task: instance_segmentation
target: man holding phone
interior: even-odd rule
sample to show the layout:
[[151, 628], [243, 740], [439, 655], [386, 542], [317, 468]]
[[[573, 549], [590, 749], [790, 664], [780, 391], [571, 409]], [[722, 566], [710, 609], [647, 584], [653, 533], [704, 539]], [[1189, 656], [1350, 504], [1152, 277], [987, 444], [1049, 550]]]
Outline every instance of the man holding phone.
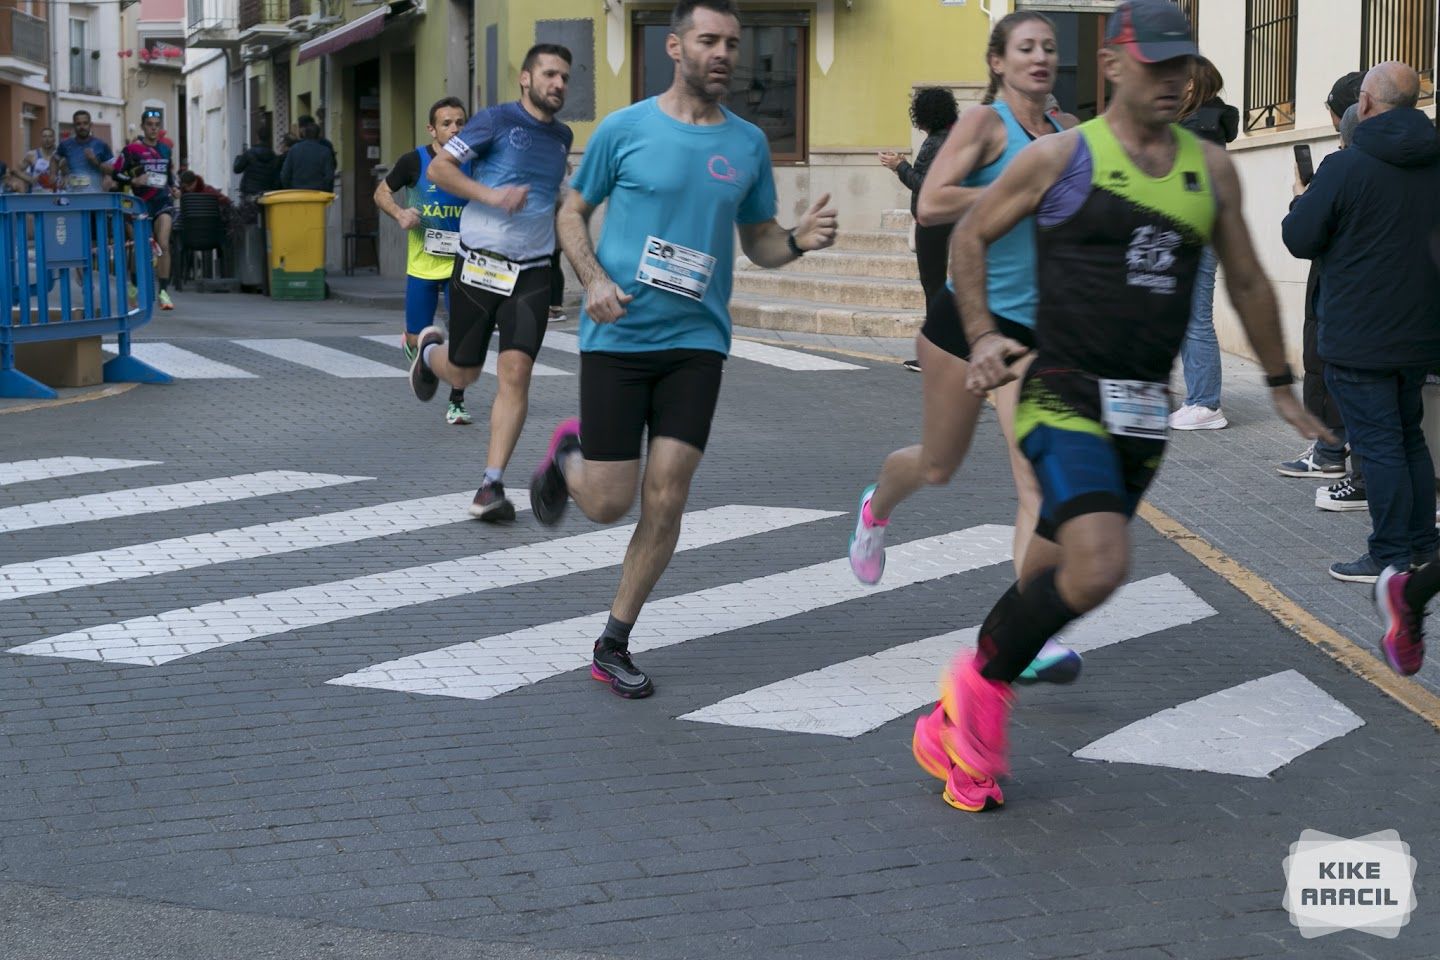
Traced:
[[1440, 271], [1429, 255], [1429, 234], [1440, 218], [1440, 143], [1428, 118], [1416, 108], [1421, 83], [1414, 69], [1395, 61], [1374, 66], [1365, 76], [1358, 96], [1358, 124], [1351, 147], [1326, 157], [1308, 187], [1297, 198], [1282, 226], [1284, 243], [1294, 256], [1317, 261], [1321, 275], [1316, 339], [1327, 386], [1343, 418], [1354, 457], [1364, 470], [1373, 529], [1366, 553], [1354, 561], [1332, 564], [1329, 573], [1338, 580], [1373, 583], [1388, 565], [1403, 569], [1432, 560], [1437, 550], [1434, 470], [1421, 427], [1423, 408], [1421, 393], [1428, 370], [1440, 362], [1440, 324], [1436, 324], [1440, 292]]
[[[1323, 379], [1323, 364], [1319, 357], [1316, 340], [1318, 321], [1315, 308], [1319, 290], [1319, 264], [1312, 261], [1307, 281], [1303, 333], [1303, 360], [1304, 372], [1302, 394], [1305, 407], [1328, 427], [1338, 440], [1333, 444], [1319, 440], [1298, 457], [1278, 464], [1278, 472], [1285, 476], [1326, 480], [1330, 486], [1318, 488], [1316, 495], [1316, 507], [1332, 511], [1365, 510], [1366, 502], [1363, 475], [1356, 473], [1346, 476], [1346, 449], [1344, 429], [1337, 406], [1330, 398]], [[1338, 131], [1346, 111], [1357, 102], [1364, 74], [1356, 71], [1344, 75], [1335, 82], [1325, 101], [1334, 128]], [[1301, 149], [1309, 157], [1309, 145], [1295, 147], [1297, 172], [1295, 191], [1297, 198], [1308, 186], [1312, 174], [1301, 177]]]

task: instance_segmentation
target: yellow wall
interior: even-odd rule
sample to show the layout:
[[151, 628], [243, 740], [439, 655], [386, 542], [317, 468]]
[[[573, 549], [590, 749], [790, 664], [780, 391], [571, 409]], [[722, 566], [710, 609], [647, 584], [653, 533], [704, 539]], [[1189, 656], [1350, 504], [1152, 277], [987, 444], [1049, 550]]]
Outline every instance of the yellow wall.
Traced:
[[[792, 3], [745, 3], [741, 10], [807, 10], [811, 13], [809, 143], [811, 152], [909, 145], [908, 103], [914, 84], [985, 80], [983, 55], [990, 22], [977, 2], [943, 8], [937, 0], [861, 0], [850, 10], [842, 0], [833, 2], [833, 59], [828, 73], [822, 73], [817, 57], [822, 13], [816, 1]], [[484, 30], [489, 23], [500, 23], [501, 53], [506, 59], [499, 72], [501, 101], [517, 96], [519, 64], [533, 40], [536, 19], [595, 18], [597, 117], [630, 104], [632, 65], [630, 10], [669, 10], [668, 2], [627, 5], [624, 24], [626, 56], [618, 75], [612, 72], [607, 56], [607, 34], [611, 21], [596, 0], [545, 0], [543, 13], [536, 13], [534, 0], [476, 0], [477, 77], [484, 79]], [[577, 149], [583, 148], [595, 124], [573, 123]]]

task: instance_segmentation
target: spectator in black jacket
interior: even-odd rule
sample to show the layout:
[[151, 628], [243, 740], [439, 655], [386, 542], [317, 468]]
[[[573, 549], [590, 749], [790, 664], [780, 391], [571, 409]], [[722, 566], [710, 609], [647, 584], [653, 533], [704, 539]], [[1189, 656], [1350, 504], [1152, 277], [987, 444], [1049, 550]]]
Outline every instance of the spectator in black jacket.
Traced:
[[[1338, 441], [1333, 445], [1319, 439], [1297, 458], [1279, 463], [1277, 470], [1284, 476], [1303, 478], [1339, 478], [1324, 495], [1317, 495], [1316, 505], [1324, 509], [1338, 511], [1366, 508], [1363, 473], [1353, 469], [1349, 476], [1345, 476], [1347, 457], [1344, 426], [1336, 404], [1331, 399], [1325, 385], [1317, 343], [1318, 317], [1316, 310], [1319, 292], [1319, 263], [1311, 260], [1306, 289], [1302, 343], [1304, 370], [1302, 397], [1306, 409], [1329, 428]], [[1364, 75], [1361, 71], [1345, 74], [1335, 82], [1326, 100], [1333, 128], [1342, 133], [1342, 148], [1350, 142], [1340, 127], [1350, 108], [1356, 105]]]
[[[1220, 350], [1214, 328], [1213, 305], [1218, 259], [1213, 248], [1207, 247], [1202, 254], [1193, 292], [1190, 319], [1180, 353], [1186, 388], [1186, 402], [1170, 416], [1170, 427], [1179, 430], [1221, 429], [1229, 424], [1220, 406], [1222, 377]], [[1219, 95], [1224, 83], [1222, 75], [1208, 59], [1196, 56], [1192, 61], [1191, 75], [1182, 106], [1180, 124], [1198, 136], [1223, 148], [1238, 135], [1238, 110], [1221, 99]]]
[[281, 159], [270, 145], [272, 131], [263, 125], [258, 131], [257, 142], [235, 158], [233, 164], [233, 172], [241, 175], [239, 191], [242, 198], [252, 197], [280, 188]]
[[321, 141], [319, 127], [312, 123], [302, 128], [302, 139], [286, 152], [280, 175], [281, 186], [285, 189], [304, 189], [331, 192], [334, 188], [335, 162], [334, 152]]
[[1330, 394], [1339, 405], [1354, 456], [1364, 468], [1372, 527], [1367, 552], [1355, 561], [1332, 564], [1330, 572], [1336, 579], [1373, 583], [1387, 565], [1402, 569], [1434, 558], [1437, 549], [1435, 472], [1422, 430], [1422, 390], [1428, 370], [1440, 363], [1440, 271], [1430, 256], [1429, 237], [1440, 216], [1440, 139], [1429, 119], [1415, 107], [1420, 87], [1416, 70], [1395, 61], [1374, 66], [1364, 77], [1358, 103], [1359, 122], [1351, 147], [1327, 156], [1307, 189], [1297, 184], [1297, 200], [1282, 226], [1284, 242], [1294, 256], [1320, 261], [1318, 345]]
[[[917, 90], [911, 99], [910, 116], [913, 126], [927, 135], [912, 164], [896, 153], [887, 151], [879, 153], [880, 162], [896, 173], [903, 184], [911, 190], [911, 214], [915, 214], [920, 188], [931, 163], [958, 117], [958, 108], [952, 92], [946, 88], [930, 87]], [[920, 279], [927, 304], [944, 284], [947, 276], [948, 242], [953, 223], [915, 227], [915, 251]], [[918, 361], [912, 360], [905, 363], [906, 368], [919, 372]]]

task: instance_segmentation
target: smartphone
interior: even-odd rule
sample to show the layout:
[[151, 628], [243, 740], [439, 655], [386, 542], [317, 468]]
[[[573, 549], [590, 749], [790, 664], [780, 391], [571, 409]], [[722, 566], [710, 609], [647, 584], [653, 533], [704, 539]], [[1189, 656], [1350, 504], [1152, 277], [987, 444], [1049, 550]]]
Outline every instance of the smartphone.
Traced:
[[1307, 186], [1313, 178], [1314, 172], [1311, 151], [1308, 144], [1298, 144], [1293, 147], [1296, 166], [1301, 184]]

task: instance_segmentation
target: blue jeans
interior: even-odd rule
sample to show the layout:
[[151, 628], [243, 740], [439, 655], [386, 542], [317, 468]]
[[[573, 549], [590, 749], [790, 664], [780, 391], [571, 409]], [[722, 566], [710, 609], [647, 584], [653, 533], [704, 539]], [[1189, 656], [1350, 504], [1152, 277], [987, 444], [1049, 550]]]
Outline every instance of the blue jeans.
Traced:
[[1213, 248], [1206, 247], [1201, 256], [1192, 297], [1191, 313], [1181, 351], [1184, 378], [1187, 390], [1186, 404], [1216, 409], [1220, 408], [1221, 380], [1221, 359], [1213, 319], [1213, 304], [1218, 260]]
[[1373, 530], [1368, 542], [1370, 556], [1380, 564], [1409, 564], [1412, 558], [1429, 558], [1437, 548], [1435, 472], [1422, 430], [1424, 385], [1427, 367], [1413, 367], [1385, 370], [1352, 368], [1326, 363], [1325, 379], [1332, 398], [1339, 404], [1353, 455], [1363, 469]]

